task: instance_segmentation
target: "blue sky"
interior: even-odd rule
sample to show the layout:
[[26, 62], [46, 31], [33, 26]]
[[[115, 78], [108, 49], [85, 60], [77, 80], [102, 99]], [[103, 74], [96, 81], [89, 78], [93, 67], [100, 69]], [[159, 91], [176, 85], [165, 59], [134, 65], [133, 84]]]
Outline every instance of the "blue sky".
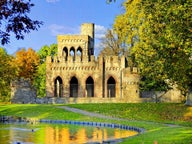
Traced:
[[29, 34], [25, 35], [25, 40], [17, 40], [13, 37], [11, 37], [10, 43], [2, 47], [6, 48], [7, 52], [11, 54], [20, 48], [26, 48], [26, 49], [30, 47], [37, 51], [43, 46], [52, 44], [57, 42], [57, 34], [80, 34], [80, 24], [89, 22], [95, 24], [95, 36], [96, 40], [95, 49], [95, 54], [97, 55], [99, 51], [99, 40], [104, 34], [107, 28], [111, 28], [114, 20], [116, 16], [120, 14], [122, 11], [121, 3], [122, 5], [123, 0], [116, 0], [116, 3], [107, 4], [105, 0], [31, 0], [36, 5], [32, 9], [29, 16], [33, 19], [42, 21], [44, 23], [38, 31], [33, 31]]

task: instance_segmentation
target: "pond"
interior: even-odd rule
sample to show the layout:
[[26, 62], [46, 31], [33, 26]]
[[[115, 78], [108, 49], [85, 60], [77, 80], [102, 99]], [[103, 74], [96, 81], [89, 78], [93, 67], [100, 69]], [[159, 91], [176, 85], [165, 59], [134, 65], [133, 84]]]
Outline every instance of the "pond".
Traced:
[[78, 125], [68, 124], [60, 124], [38, 123], [24, 123], [20, 122], [18, 123], [0, 123], [0, 143], [5, 144], [74, 144], [95, 143], [100, 143], [110, 141], [112, 143], [116, 143], [119, 141], [114, 141], [114, 139], [120, 139], [125, 138], [139, 134], [136, 131], [124, 130], [117, 128], [112, 128], [93, 126]]

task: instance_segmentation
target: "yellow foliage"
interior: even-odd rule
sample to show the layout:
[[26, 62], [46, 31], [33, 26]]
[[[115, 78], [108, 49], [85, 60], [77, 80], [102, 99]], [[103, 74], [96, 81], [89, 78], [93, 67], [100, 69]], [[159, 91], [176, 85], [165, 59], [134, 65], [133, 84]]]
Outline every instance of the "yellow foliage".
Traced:
[[14, 62], [17, 67], [18, 75], [19, 77], [28, 78], [31, 80], [33, 80], [35, 74], [40, 61], [38, 54], [31, 48], [30, 48], [26, 51], [25, 49], [21, 49], [21, 50], [16, 52], [16, 55], [15, 62]]
[[184, 115], [184, 120], [192, 119], [192, 107], [189, 107], [188, 106], [187, 111]]

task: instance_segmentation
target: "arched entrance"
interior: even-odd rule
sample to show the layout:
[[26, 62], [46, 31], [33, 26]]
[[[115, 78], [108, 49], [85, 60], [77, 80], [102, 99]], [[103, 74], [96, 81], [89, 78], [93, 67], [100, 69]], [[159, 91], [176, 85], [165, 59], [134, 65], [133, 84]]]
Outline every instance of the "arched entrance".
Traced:
[[63, 83], [61, 77], [58, 76], [55, 80], [54, 83], [54, 96], [57, 97], [62, 97], [63, 95]]
[[86, 81], [86, 96], [89, 97], [94, 97], [94, 82], [92, 78], [93, 77], [88, 77]]
[[114, 78], [112, 77], [110, 77], [107, 82], [107, 97], [115, 97], [116, 95], [116, 83]]
[[76, 77], [72, 77], [70, 83], [70, 97], [78, 97], [78, 81]]

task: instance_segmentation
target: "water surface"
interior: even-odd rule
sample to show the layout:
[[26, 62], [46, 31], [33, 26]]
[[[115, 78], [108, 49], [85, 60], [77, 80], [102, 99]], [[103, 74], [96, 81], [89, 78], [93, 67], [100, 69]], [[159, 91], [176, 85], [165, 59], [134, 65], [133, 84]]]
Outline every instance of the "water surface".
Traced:
[[61, 124], [42, 124], [44, 123], [32, 124], [20, 123], [4, 124], [0, 123], [0, 143], [5, 144], [76, 144], [91, 143], [95, 142], [102, 143], [102, 141], [112, 140], [117, 139], [124, 138], [138, 134], [134, 131], [123, 130], [102, 127], [84, 126], [73, 125]]

